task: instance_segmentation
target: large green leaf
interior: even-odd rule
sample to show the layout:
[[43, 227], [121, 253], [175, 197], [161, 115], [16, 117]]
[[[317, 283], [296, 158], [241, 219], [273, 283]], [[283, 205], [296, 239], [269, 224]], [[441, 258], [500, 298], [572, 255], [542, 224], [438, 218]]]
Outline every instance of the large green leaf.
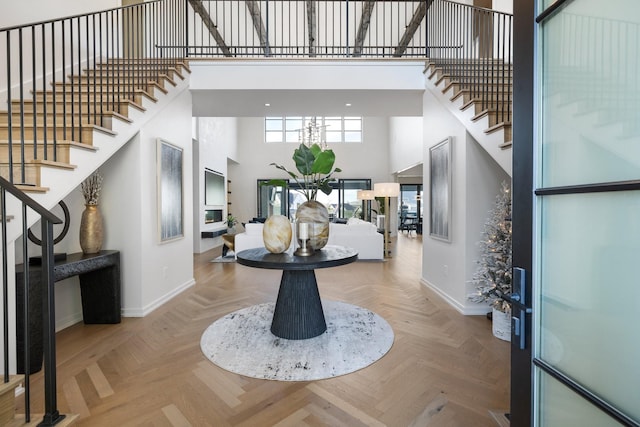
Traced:
[[293, 155], [293, 159], [296, 165], [297, 170], [303, 175], [309, 175], [313, 174], [313, 170], [315, 159], [313, 152], [304, 144], [300, 144], [300, 146], [295, 150]]
[[327, 174], [331, 173], [333, 166], [335, 162], [335, 153], [331, 150], [325, 150], [318, 153], [313, 164], [312, 171], [314, 173]]

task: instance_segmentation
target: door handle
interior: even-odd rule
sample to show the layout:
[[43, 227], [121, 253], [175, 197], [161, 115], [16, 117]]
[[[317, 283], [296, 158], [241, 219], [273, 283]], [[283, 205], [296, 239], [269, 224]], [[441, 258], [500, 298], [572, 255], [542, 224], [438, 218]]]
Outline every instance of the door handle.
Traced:
[[523, 268], [515, 267], [513, 269], [513, 279], [512, 292], [508, 299], [512, 307], [512, 320], [511, 324], [513, 332], [513, 335], [519, 338], [518, 343], [519, 349], [524, 350], [526, 347], [526, 315], [532, 313], [532, 309], [526, 305], [525, 287], [526, 279], [526, 272]]

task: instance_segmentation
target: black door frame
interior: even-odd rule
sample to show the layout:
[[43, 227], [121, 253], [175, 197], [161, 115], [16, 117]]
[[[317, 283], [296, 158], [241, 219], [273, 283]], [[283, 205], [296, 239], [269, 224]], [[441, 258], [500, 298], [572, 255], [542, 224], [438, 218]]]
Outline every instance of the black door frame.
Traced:
[[[535, 104], [534, 100], [535, 58], [535, 22], [536, 0], [516, 0], [514, 4], [513, 65], [514, 72], [513, 95], [513, 108], [512, 189], [512, 229], [513, 247], [512, 252], [513, 266], [524, 270], [524, 298], [530, 305], [532, 294], [531, 276], [532, 268], [534, 189], [533, 177], [534, 155], [534, 122]], [[520, 349], [520, 337], [515, 335], [518, 330], [512, 326], [511, 352], [510, 425], [516, 427], [527, 427], [533, 425], [532, 390], [532, 319], [531, 314], [526, 314], [524, 325], [525, 342], [524, 349]]]

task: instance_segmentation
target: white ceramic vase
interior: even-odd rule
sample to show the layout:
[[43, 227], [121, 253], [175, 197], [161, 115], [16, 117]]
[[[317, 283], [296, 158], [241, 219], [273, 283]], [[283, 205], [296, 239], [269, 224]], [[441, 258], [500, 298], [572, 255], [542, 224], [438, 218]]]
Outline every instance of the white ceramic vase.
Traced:
[[494, 336], [505, 341], [510, 341], [511, 335], [511, 314], [500, 311], [494, 308], [492, 314], [492, 331]]

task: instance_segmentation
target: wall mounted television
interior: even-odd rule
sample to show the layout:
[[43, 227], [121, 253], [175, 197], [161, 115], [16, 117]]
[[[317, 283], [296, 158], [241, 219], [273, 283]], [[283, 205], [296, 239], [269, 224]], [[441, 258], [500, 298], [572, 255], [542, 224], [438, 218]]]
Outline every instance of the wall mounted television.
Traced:
[[214, 206], [222, 208], [226, 204], [225, 183], [225, 179], [224, 175], [220, 173], [207, 168], [205, 168], [204, 184], [205, 190], [205, 206]]

